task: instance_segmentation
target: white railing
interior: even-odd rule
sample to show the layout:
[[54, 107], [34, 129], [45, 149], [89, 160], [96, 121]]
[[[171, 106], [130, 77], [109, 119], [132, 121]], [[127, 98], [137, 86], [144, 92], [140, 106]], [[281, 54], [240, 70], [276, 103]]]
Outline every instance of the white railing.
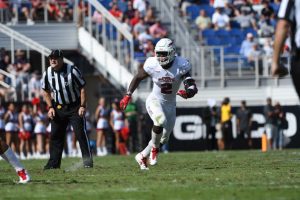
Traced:
[[[109, 13], [107, 9], [103, 6], [96, 0], [89, 0], [89, 10], [86, 22], [84, 26], [91, 36], [92, 36], [103, 45], [103, 47], [113, 55], [122, 65], [127, 67], [130, 72], [134, 72], [136, 68], [134, 65], [134, 48], [133, 37], [131, 33], [126, 29], [123, 26], [116, 18]], [[99, 24], [92, 22], [92, 17], [93, 13], [91, 13], [92, 8], [97, 11], [101, 13], [102, 17], [102, 22], [103, 23]], [[109, 67], [108, 65], [103, 67]], [[93, 52], [93, 49], [90, 50]]]
[[[25, 46], [26, 46], [27, 50], [30, 49], [39, 52], [41, 55], [41, 68], [42, 66], [41, 72], [45, 71], [46, 66], [45, 62], [46, 57], [51, 53], [51, 50], [40, 44], [31, 39], [24, 35], [17, 32], [5, 25], [1, 24], [0, 25], [0, 32], [1, 32], [7, 36], [10, 37], [11, 44], [10, 48], [11, 56], [10, 54], [11, 59], [11, 63], [14, 63], [15, 55], [15, 41], [17, 41], [21, 43]], [[0, 73], [6, 77], [10, 79], [12, 84], [11, 87], [15, 89], [16, 87], [16, 76], [3, 70], [0, 70]], [[64, 57], [64, 62], [68, 63], [69, 64], [73, 64], [73, 62], [65, 58]], [[16, 96], [18, 95], [14, 94], [14, 100], [18, 100]], [[22, 96], [22, 100], [24, 100], [23, 97], [24, 97], [24, 93], [22, 93], [21, 98]], [[9, 85], [2, 84], [5, 87]]]

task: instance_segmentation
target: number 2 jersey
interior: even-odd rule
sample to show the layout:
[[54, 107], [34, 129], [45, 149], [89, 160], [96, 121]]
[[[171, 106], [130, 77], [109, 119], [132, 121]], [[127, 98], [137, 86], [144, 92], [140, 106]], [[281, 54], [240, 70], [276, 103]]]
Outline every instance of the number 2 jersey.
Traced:
[[182, 76], [191, 71], [191, 66], [188, 60], [182, 57], [178, 56], [176, 56], [173, 62], [171, 67], [167, 69], [162, 68], [158, 61], [156, 57], [149, 57], [145, 62], [143, 68], [147, 74], [151, 77], [154, 84], [153, 87], [152, 91], [152, 95], [156, 96], [158, 100], [163, 101], [168, 101], [175, 102], [176, 100], [176, 94], [180, 87], [180, 85], [182, 81]]

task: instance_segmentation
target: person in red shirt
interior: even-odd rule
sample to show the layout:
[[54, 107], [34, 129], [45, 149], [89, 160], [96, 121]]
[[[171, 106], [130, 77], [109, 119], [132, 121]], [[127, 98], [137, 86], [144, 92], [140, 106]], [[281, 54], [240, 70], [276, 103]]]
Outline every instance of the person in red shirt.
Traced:
[[134, 14], [134, 16], [130, 21], [130, 23], [132, 26], [133, 27], [139, 22], [141, 15], [139, 11], [137, 9]]
[[118, 9], [118, 5], [117, 4], [113, 4], [111, 9], [109, 11], [110, 13], [120, 21], [121, 21], [123, 15], [119, 8]]

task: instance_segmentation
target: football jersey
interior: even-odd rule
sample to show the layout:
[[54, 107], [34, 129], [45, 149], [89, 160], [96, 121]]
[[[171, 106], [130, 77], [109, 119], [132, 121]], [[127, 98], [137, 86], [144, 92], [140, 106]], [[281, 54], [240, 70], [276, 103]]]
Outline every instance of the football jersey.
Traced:
[[180, 85], [182, 81], [182, 76], [187, 73], [191, 70], [191, 66], [188, 60], [182, 57], [178, 56], [176, 56], [171, 67], [167, 69], [162, 68], [158, 61], [156, 57], [149, 57], [145, 62], [143, 67], [146, 73], [151, 77], [154, 84], [153, 83], [152, 95], [155, 95], [159, 100], [164, 101], [176, 101], [176, 94], [180, 87]]

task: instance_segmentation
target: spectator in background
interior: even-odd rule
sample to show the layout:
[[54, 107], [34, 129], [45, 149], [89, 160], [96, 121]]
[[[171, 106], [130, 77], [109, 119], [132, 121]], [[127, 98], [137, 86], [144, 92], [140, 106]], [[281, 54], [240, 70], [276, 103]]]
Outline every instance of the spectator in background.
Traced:
[[138, 34], [137, 38], [139, 41], [141, 46], [142, 46], [146, 43], [147, 43], [148, 40], [153, 41], [154, 38], [153, 37], [150, 33], [149, 27], [148, 29], [147, 27], [144, 31], [139, 34]]
[[9, 66], [10, 62], [10, 58], [8, 54], [5, 49], [5, 48], [2, 47], [0, 50], [0, 69], [5, 70], [3, 71], [7, 71], [7, 67]]
[[16, 75], [16, 87], [17, 95], [23, 96], [21, 95], [25, 94], [28, 94], [27, 87], [28, 80], [29, 74], [30, 68], [31, 70], [31, 65], [29, 61], [25, 56], [25, 52], [23, 50], [19, 49], [18, 49], [15, 54], [15, 62], [11, 65], [8, 67], [8, 71], [13, 74]]
[[3, 105], [1, 103], [0, 106], [0, 141], [3, 140], [1, 141], [6, 141], [5, 130], [5, 125], [4, 116], [6, 111]]
[[180, 12], [183, 17], [186, 17], [187, 15], [187, 11], [186, 13], [187, 8], [195, 3], [195, 0], [180, 0], [179, 5], [180, 11], [182, 12]]
[[271, 66], [272, 62], [273, 50], [273, 46], [272, 42], [273, 43], [271, 39], [267, 39], [266, 41], [265, 39], [265, 42], [263, 46], [262, 53], [263, 51], [263, 56], [265, 60], [264, 67], [267, 67], [265, 68], [264, 69], [264, 74], [266, 77], [269, 73]]
[[[0, 69], [6, 71], [7, 71], [7, 67], [8, 67], [10, 62], [10, 58], [7, 53], [6, 53], [4, 48], [1, 48], [0, 51]], [[4, 86], [0, 86], [0, 98], [4, 97], [7, 92], [7, 88], [3, 87]], [[8, 83], [9, 80], [1, 73], [0, 76], [0, 81], [2, 81], [6, 83]]]
[[120, 9], [122, 13], [126, 13], [125, 12], [128, 8], [128, 2], [132, 2], [131, 1], [125, 0], [118, 0], [117, 4], [119, 9]]
[[[4, 71], [7, 71], [7, 69], [10, 64], [10, 58], [8, 54], [5, 49], [5, 48], [1, 47], [3, 48], [0, 48], [0, 69]], [[7, 89], [3, 87], [0, 86], [0, 97], [1, 97], [5, 96], [6, 92]], [[2, 81], [6, 83], [8, 83], [9, 80], [1, 73], [0, 76], [0, 81]]]
[[127, 30], [130, 32], [132, 31], [132, 27], [130, 23], [130, 18], [126, 17], [123, 17], [122, 26]]
[[259, 20], [258, 23], [258, 31], [257, 31], [260, 38], [272, 38], [274, 34], [275, 29], [274, 28], [274, 27], [271, 22], [271, 20], [262, 15], [261, 15]]
[[[258, 64], [259, 70], [261, 70], [262, 64], [262, 59], [261, 55], [262, 53], [258, 44], [259, 43], [254, 43], [252, 46], [252, 47], [248, 53], [247, 58], [248, 64], [254, 68], [256, 66], [256, 62]], [[261, 74], [261, 71], [260, 72]]]
[[239, 24], [241, 29], [242, 27], [242, 29], [253, 28], [255, 30], [257, 30], [256, 21], [254, 17], [250, 14], [249, 13], [248, 15], [246, 10], [241, 10], [241, 12], [236, 12], [239, 14], [234, 18]]
[[128, 151], [126, 144], [126, 138], [123, 137], [122, 130], [125, 126], [125, 116], [124, 112], [120, 109], [119, 102], [117, 99], [115, 99], [112, 104], [112, 110], [110, 116], [110, 124], [114, 131], [115, 137], [115, 141], [116, 153], [118, 153], [121, 155], [127, 155]]
[[215, 30], [222, 29], [230, 30], [231, 29], [230, 24], [230, 19], [228, 15], [224, 13], [222, 8], [218, 7], [215, 10], [215, 11], [212, 16], [212, 23], [214, 27]]
[[21, 14], [24, 15], [25, 19], [26, 19], [27, 25], [33, 25], [35, 24], [33, 20], [32, 21], [32, 16], [30, 15], [31, 11], [30, 12], [31, 7], [31, 3], [28, 1], [13, 1], [12, 4], [12, 9], [13, 17], [11, 23], [13, 25], [15, 25], [18, 21], [20, 18]]
[[141, 17], [141, 15], [139, 11], [137, 10], [135, 10], [134, 15], [134, 17], [130, 19], [130, 23], [133, 28], [139, 21]]
[[73, 16], [74, 10], [73, 12], [74, 7], [74, 3], [76, 3], [72, 0], [69, 0], [65, 1], [58, 1], [59, 7], [60, 5], [61, 12], [62, 12], [64, 17], [63, 18], [64, 21], [69, 21], [73, 20]]
[[244, 5], [246, 4], [245, 0], [233, 0], [232, 2], [234, 7], [237, 9], [239, 9]]
[[95, 112], [95, 118], [97, 122], [96, 128], [97, 132], [96, 147], [97, 145], [97, 156], [106, 156], [108, 153], [106, 145], [106, 138], [108, 137], [109, 121], [108, 123], [109, 115], [109, 111], [107, 107], [106, 106], [106, 102], [104, 97], [100, 97], [102, 98], [99, 98], [98, 105]]
[[252, 47], [255, 43], [254, 41], [254, 37], [252, 33], [247, 33], [246, 38], [242, 43], [240, 51], [240, 55], [246, 58], [248, 57], [249, 53], [252, 49]]
[[36, 137], [36, 143], [37, 155], [36, 153], [37, 158], [41, 158], [46, 157], [46, 152], [48, 152], [48, 149], [46, 149], [46, 129], [48, 120], [47, 113], [46, 105], [45, 104], [42, 104], [38, 105], [34, 105], [33, 110], [35, 124], [34, 129], [34, 133]]
[[20, 153], [18, 135], [18, 130], [19, 132], [18, 125], [18, 112], [16, 111], [15, 104], [11, 102], [11, 103], [8, 104], [7, 110], [4, 116], [5, 125], [6, 139], [6, 144], [8, 144], [12, 149], [12, 150], [18, 154]]
[[150, 33], [153, 37], [157, 39], [167, 37], [168, 32], [166, 28], [162, 25], [160, 20], [156, 20], [155, 24], [152, 25], [149, 29]]
[[202, 31], [211, 27], [211, 21], [210, 17], [208, 17], [205, 10], [200, 10], [199, 15], [195, 20], [195, 24], [196, 24], [199, 31], [202, 32]]
[[143, 51], [145, 55], [145, 57], [155, 56], [154, 51], [155, 47], [152, 40], [147, 40], [146, 43], [143, 44]]
[[260, 37], [264, 38], [268, 38], [273, 37], [274, 33], [275, 26], [276, 22], [274, 18], [275, 16], [275, 14], [273, 8], [269, 5], [269, 1], [268, 0], [264, 0], [263, 3], [263, 8], [261, 11], [261, 13], [260, 18], [258, 23], [259, 27], [258, 33]]
[[141, 15], [142, 16], [144, 17], [146, 12], [147, 6], [146, 1], [144, 0], [133, 0], [133, 8], [139, 11]]
[[277, 102], [274, 107], [274, 112], [276, 116], [277, 122], [277, 131], [275, 136], [274, 134], [273, 141], [273, 149], [277, 149], [282, 150], [284, 145], [284, 135], [283, 131], [288, 128], [288, 122], [286, 118], [286, 114], [283, 110], [279, 102]]
[[33, 19], [35, 20], [39, 20], [44, 18], [44, 14], [45, 4], [47, 2], [43, 2], [42, 0], [31, 0], [32, 7], [31, 10], [31, 14]]
[[272, 104], [272, 100], [271, 98], [267, 98], [267, 103], [264, 108], [264, 113], [266, 120], [265, 126], [265, 130], [267, 135], [268, 141], [268, 146], [271, 147], [273, 146], [272, 141], [273, 143], [273, 137], [276, 135], [278, 130], [276, 124], [277, 126], [277, 121], [275, 111], [275, 109]]
[[225, 150], [228, 150], [232, 148], [233, 135], [232, 134], [232, 121], [231, 123], [232, 114], [230, 102], [230, 99], [227, 97], [225, 97], [222, 103], [221, 108], [221, 118], [222, 132], [225, 148]]
[[237, 9], [231, 4], [233, 3], [225, 2], [225, 5], [223, 9], [225, 14], [230, 18], [234, 18], [236, 15], [236, 13]]
[[101, 13], [97, 10], [96, 9], [93, 13], [92, 18], [92, 22], [96, 23], [98, 26], [102, 24], [102, 17]]
[[154, 13], [154, 9], [151, 7], [149, 7], [146, 11], [145, 18], [144, 16], [145, 22], [148, 26], [154, 25], [153, 24], [155, 23], [156, 19], [156, 17]]
[[263, 7], [261, 11], [261, 15], [268, 19], [273, 18], [275, 13], [274, 12], [273, 8], [270, 6], [270, 4], [269, 0], [264, 0], [262, 1]]
[[216, 101], [213, 99], [209, 99], [207, 103], [209, 105], [205, 108], [204, 109], [202, 114], [204, 122], [204, 123], [206, 127], [206, 139], [205, 137], [206, 143], [206, 149], [209, 150], [215, 150], [216, 148], [216, 126], [219, 121], [219, 116], [218, 111], [216, 105]]
[[28, 86], [30, 94], [30, 99], [33, 98], [38, 98], [42, 96], [41, 91], [41, 87], [40, 76], [38, 72], [36, 71], [34, 72], [33, 72], [28, 84]]
[[88, 4], [87, 2], [83, 0], [79, 0], [78, 7], [77, 5], [78, 19], [78, 26], [83, 26], [84, 23], [87, 16], [88, 16], [88, 12], [89, 8], [88, 9]]
[[128, 122], [128, 126], [130, 131], [130, 136], [129, 145], [131, 152], [136, 152], [140, 150], [139, 147], [138, 139], [137, 124], [137, 106], [135, 102], [132, 101], [131, 100], [124, 111], [126, 118]]
[[247, 107], [246, 102], [244, 99], [242, 102], [241, 100], [241, 105], [236, 114], [237, 120], [237, 128], [238, 138], [240, 138], [242, 140], [246, 139], [247, 141], [248, 148], [252, 149], [252, 139], [251, 135], [252, 119], [252, 114], [251, 110]]
[[119, 9], [117, 4], [113, 4], [111, 9], [109, 11], [112, 15], [120, 21], [122, 21], [122, 18], [123, 14], [120, 9]]
[[125, 17], [131, 19], [135, 16], [135, 9], [133, 8], [132, 1], [128, 1], [127, 4], [127, 8], [123, 15], [123, 17]]
[[19, 49], [17, 49], [15, 55], [15, 61], [12, 66], [11, 64], [8, 68], [8, 71], [19, 76], [29, 72], [31, 68], [31, 64], [30, 64], [28, 59], [25, 56], [25, 52], [23, 50]]
[[55, 0], [49, 0], [48, 4], [47, 5], [48, 14], [49, 20], [54, 20], [58, 22], [62, 22], [63, 18], [64, 18], [64, 14], [61, 10], [61, 8], [57, 1]]
[[30, 109], [28, 105], [24, 104], [22, 107], [21, 111], [18, 116], [19, 130], [19, 134], [18, 134], [20, 141], [20, 159], [24, 159], [28, 158], [29, 159], [33, 158], [33, 149], [29, 148], [31, 147], [30, 140], [32, 136], [33, 130], [33, 120], [32, 115], [30, 111]]
[[138, 22], [133, 28], [133, 33], [136, 38], [138, 38], [139, 34], [142, 33], [147, 32], [145, 31], [149, 28], [148, 27], [145, 23], [145, 21], [143, 17], [141, 17]]
[[243, 1], [245, 2], [244, 4], [240, 6], [239, 11], [242, 12], [243, 12], [247, 15], [251, 15], [251, 16], [255, 17], [256, 12], [253, 7], [253, 3], [252, 1], [254, 0], [247, 0]]

